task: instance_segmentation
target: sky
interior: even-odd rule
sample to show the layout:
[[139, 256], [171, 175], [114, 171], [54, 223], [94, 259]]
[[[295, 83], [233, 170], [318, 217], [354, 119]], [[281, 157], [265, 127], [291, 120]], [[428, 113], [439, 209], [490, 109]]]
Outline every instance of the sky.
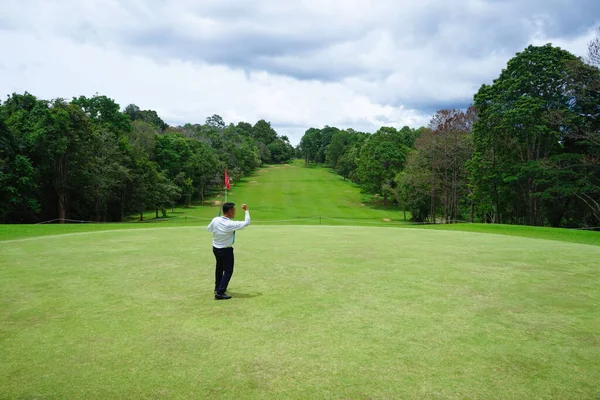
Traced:
[[590, 40], [600, 34], [600, 0], [370, 0], [287, 0], [0, 0], [0, 98], [25, 91], [45, 99], [106, 95], [124, 107], [132, 103], [143, 109], [154, 109], [168, 124], [203, 123], [210, 115], [219, 114], [227, 123], [269, 121], [278, 133], [297, 145], [307, 128], [330, 126], [373, 132], [383, 126], [427, 126], [432, 115], [441, 108], [467, 108], [480, 86], [497, 78], [509, 59], [529, 45], [552, 44], [584, 57]]

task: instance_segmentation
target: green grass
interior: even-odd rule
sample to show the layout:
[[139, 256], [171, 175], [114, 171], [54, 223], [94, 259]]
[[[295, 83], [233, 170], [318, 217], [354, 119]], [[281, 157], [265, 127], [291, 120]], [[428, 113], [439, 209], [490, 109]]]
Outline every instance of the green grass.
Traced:
[[230, 286], [233, 300], [217, 302], [212, 299], [214, 262], [210, 247], [210, 236], [201, 225], [164, 228], [99, 231], [0, 242], [0, 398], [88, 399], [133, 398], [307, 399], [318, 398], [386, 399], [393, 398], [531, 398], [592, 399], [600, 397], [600, 290], [599, 247], [566, 242], [459, 231], [360, 227], [253, 225], [238, 234], [236, 244], [236, 270]]
[[448, 225], [444, 224], [430, 225], [420, 226], [420, 228], [456, 231], [474, 232], [535, 238], [585, 244], [600, 246], [600, 232], [584, 230], [542, 227], [490, 224], [477, 224], [463, 223], [461, 224], [452, 224]]
[[[245, 178], [233, 185], [227, 199], [239, 205], [246, 202], [251, 208], [253, 220], [258, 223], [270, 223], [281, 222], [286, 224], [290, 223], [329, 224], [346, 223], [357, 224], [374, 223], [383, 225], [387, 223], [384, 218], [396, 223], [404, 222], [404, 213], [396, 208], [382, 206], [382, 199], [375, 196], [361, 194], [360, 189], [357, 185], [343, 179], [331, 170], [320, 166], [305, 167], [300, 159], [291, 164], [273, 165], [261, 169], [253, 175]], [[180, 207], [169, 215], [180, 222], [188, 216], [187, 222], [192, 222], [194, 218], [209, 219], [217, 215], [219, 208], [214, 201], [225, 201], [220, 193], [217, 197], [207, 198], [204, 206], [197, 205], [188, 209]], [[155, 218], [154, 213], [145, 215], [151, 220]], [[138, 215], [131, 218], [137, 219]], [[406, 218], [410, 218], [409, 212]]]

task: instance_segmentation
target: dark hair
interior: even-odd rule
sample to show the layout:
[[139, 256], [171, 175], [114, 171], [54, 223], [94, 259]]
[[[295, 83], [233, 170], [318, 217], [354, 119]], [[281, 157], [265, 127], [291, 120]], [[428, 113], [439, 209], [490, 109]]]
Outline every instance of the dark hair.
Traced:
[[223, 213], [226, 214], [232, 209], [234, 208], [235, 204], [236, 203], [228, 202], [223, 204]]

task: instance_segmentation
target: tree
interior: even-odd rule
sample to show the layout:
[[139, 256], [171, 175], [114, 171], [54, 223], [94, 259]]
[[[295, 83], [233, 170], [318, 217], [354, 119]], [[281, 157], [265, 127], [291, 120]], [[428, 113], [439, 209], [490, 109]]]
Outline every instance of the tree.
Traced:
[[402, 143], [407, 147], [411, 149], [415, 148], [415, 142], [416, 140], [420, 135], [422, 131], [418, 131], [407, 126], [405, 126], [400, 129], [399, 134], [400, 134]]
[[394, 179], [396, 184], [396, 192], [395, 196], [399, 199], [400, 204], [404, 210], [408, 209], [411, 213], [413, 222], [424, 222], [430, 220], [435, 223], [435, 217], [432, 211], [434, 208], [431, 203], [433, 198], [431, 195], [432, 190], [431, 187], [433, 174], [430, 163], [427, 157], [422, 154], [421, 150], [418, 149], [411, 152], [407, 159], [405, 170], [397, 174]]
[[588, 48], [588, 62], [592, 65], [597, 67], [600, 68], [600, 38], [596, 37], [589, 43]]
[[223, 129], [227, 126], [221, 116], [215, 114], [205, 120], [205, 125], [219, 130]]
[[[14, 221], [25, 222], [32, 221], [40, 210], [40, 203], [36, 196], [38, 188], [35, 170], [32, 160], [26, 155], [27, 147], [24, 138], [18, 130], [10, 129], [6, 122], [9, 117], [6, 108], [0, 105], [0, 223]], [[28, 100], [32, 100], [30, 111], [38, 101], [32, 96]]]
[[131, 121], [128, 115], [120, 111], [120, 106], [114, 100], [102, 95], [96, 95], [91, 98], [81, 96], [72, 100], [71, 103], [76, 105], [96, 124], [107, 125], [108, 129], [118, 137], [124, 135], [132, 130], [132, 126]]
[[168, 127], [168, 126], [158, 115], [156, 111], [152, 110], [141, 110], [136, 104], [130, 104], [125, 108], [124, 113], [127, 114], [132, 122], [138, 121], [142, 121], [149, 124], [153, 125], [161, 131], [165, 131]]
[[531, 225], [542, 225], [547, 222], [550, 214], [564, 214], [569, 206], [568, 198], [573, 196], [564, 184], [567, 175], [560, 173], [562, 161], [567, 160], [581, 159], [585, 150], [581, 147], [583, 140], [576, 137], [577, 132], [591, 117], [579, 111], [595, 106], [571, 88], [572, 83], [579, 80], [574, 71], [584, 69], [582, 61], [568, 52], [550, 45], [540, 47], [530, 46], [510, 60], [498, 79], [491, 85], [483, 85], [475, 96], [475, 105], [479, 113], [479, 120], [474, 124], [473, 133], [475, 151], [471, 168], [474, 173], [473, 184], [475, 198], [487, 201], [489, 205], [483, 208], [494, 210], [494, 222], [527, 223]]
[[186, 163], [192, 155], [192, 151], [190, 147], [191, 142], [180, 133], [169, 132], [162, 135], [157, 136], [155, 140], [154, 161], [156, 161], [160, 168], [166, 171], [170, 179], [174, 179], [180, 172], [184, 171]]
[[181, 195], [185, 198], [185, 204], [186, 208], [190, 208], [192, 198], [195, 191], [193, 181], [191, 178], [187, 177], [185, 173], [181, 171], [177, 176], [173, 182], [179, 187], [181, 191]]
[[[443, 208], [443, 217], [447, 223], [456, 221], [461, 213], [459, 209], [461, 200], [464, 201], [467, 197], [467, 183], [468, 171], [466, 167], [467, 161], [472, 158], [472, 145], [471, 130], [476, 117], [475, 110], [471, 107], [465, 112], [458, 110], [440, 110], [433, 117], [430, 124], [430, 131], [420, 138], [418, 142], [424, 153], [430, 156], [433, 177], [437, 177]], [[432, 208], [435, 204], [434, 194], [436, 188], [432, 186]], [[428, 135], [432, 135], [435, 140], [424, 140]], [[431, 209], [434, 216], [436, 211]]]
[[311, 160], [316, 162], [317, 153], [321, 145], [321, 130], [314, 128], [309, 128], [305, 133], [301, 139], [299, 146], [305, 160], [305, 165], [308, 166]]
[[160, 178], [158, 166], [154, 163], [145, 158], [136, 161], [132, 176], [132, 185], [130, 190], [131, 196], [130, 202], [133, 208], [140, 216], [140, 221], [144, 221], [144, 212], [151, 207], [155, 206], [158, 202], [157, 189]]
[[93, 128], [90, 120], [81, 109], [74, 104], [67, 103], [62, 99], [56, 99], [49, 103], [44, 108], [40, 109], [40, 115], [33, 130], [36, 134], [31, 139], [35, 143], [34, 154], [40, 165], [40, 173], [43, 181], [53, 190], [55, 197], [54, 207], [57, 212], [57, 217], [63, 223], [68, 217], [70, 199], [78, 195], [79, 189], [83, 181], [81, 167], [89, 154], [89, 143], [92, 136]]
[[208, 188], [222, 170], [223, 164], [219, 161], [217, 156], [213, 149], [201, 142], [194, 142], [192, 149], [192, 154], [185, 164], [185, 174], [193, 179], [195, 191], [200, 194], [201, 204], [204, 204], [204, 197]]
[[318, 149], [316, 150], [315, 161], [318, 163], [325, 163], [326, 159], [326, 153], [334, 135], [341, 130], [335, 127], [326, 126], [322, 130], [321, 128], [319, 138]]
[[156, 214], [156, 218], [159, 218], [158, 210], [161, 210], [163, 218], [167, 216], [167, 208], [173, 207], [181, 196], [183, 190], [179, 187], [170, 179], [165, 171], [158, 172], [156, 185], [152, 189], [152, 194], [153, 202]]
[[410, 150], [402, 143], [401, 137], [395, 128], [383, 127], [367, 139], [360, 152], [357, 171], [360, 181], [362, 189], [367, 193], [380, 194], [384, 196], [384, 205], [386, 205], [390, 191], [383, 189], [393, 187], [394, 183], [393, 180], [397, 173], [403, 169], [408, 154]]
[[253, 128], [251, 124], [246, 122], [240, 122], [236, 125], [236, 129], [239, 134], [243, 136], [248, 138], [252, 138], [253, 136]]
[[114, 135], [103, 126], [93, 133], [90, 156], [82, 167], [82, 172], [84, 175], [84, 185], [81, 189], [89, 199], [94, 213], [94, 217], [96, 221], [107, 220], [108, 205], [110, 201], [118, 196], [118, 192], [121, 187], [125, 185], [130, 176], [130, 171], [125, 165], [124, 155], [119, 148], [119, 143], [114, 140]]
[[269, 150], [271, 157], [271, 161], [278, 164], [290, 162], [293, 157], [293, 147], [288, 143], [284, 142], [281, 138], [277, 138], [277, 139], [267, 146]]
[[329, 167], [333, 168], [337, 168], [338, 164], [338, 160], [342, 157], [345, 151], [347, 146], [351, 145], [351, 135], [346, 131], [342, 130], [333, 134], [329, 145], [326, 150], [326, 162]]
[[252, 132], [252, 137], [256, 140], [254, 141], [259, 141], [263, 143], [267, 146], [277, 139], [277, 134], [275, 130], [271, 126], [270, 122], [268, 122], [261, 118], [253, 127]]
[[132, 131], [127, 133], [127, 137], [135, 154], [138, 156], [146, 155], [149, 159], [153, 159], [155, 156], [156, 142], [159, 132], [155, 126], [141, 120], [137, 120], [133, 122], [133, 127]]

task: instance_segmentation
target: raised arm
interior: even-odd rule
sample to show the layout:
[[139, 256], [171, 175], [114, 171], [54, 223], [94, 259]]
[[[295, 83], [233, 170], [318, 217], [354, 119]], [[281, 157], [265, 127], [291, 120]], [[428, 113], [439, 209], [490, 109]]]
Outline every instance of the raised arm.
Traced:
[[232, 220], [227, 221], [227, 222], [224, 227], [224, 231], [229, 232], [235, 231], [243, 229], [249, 225], [250, 225], [251, 221], [251, 220], [248, 208], [246, 204], [243, 204], [242, 207], [245, 211], [245, 220], [243, 221], [230, 221]]

